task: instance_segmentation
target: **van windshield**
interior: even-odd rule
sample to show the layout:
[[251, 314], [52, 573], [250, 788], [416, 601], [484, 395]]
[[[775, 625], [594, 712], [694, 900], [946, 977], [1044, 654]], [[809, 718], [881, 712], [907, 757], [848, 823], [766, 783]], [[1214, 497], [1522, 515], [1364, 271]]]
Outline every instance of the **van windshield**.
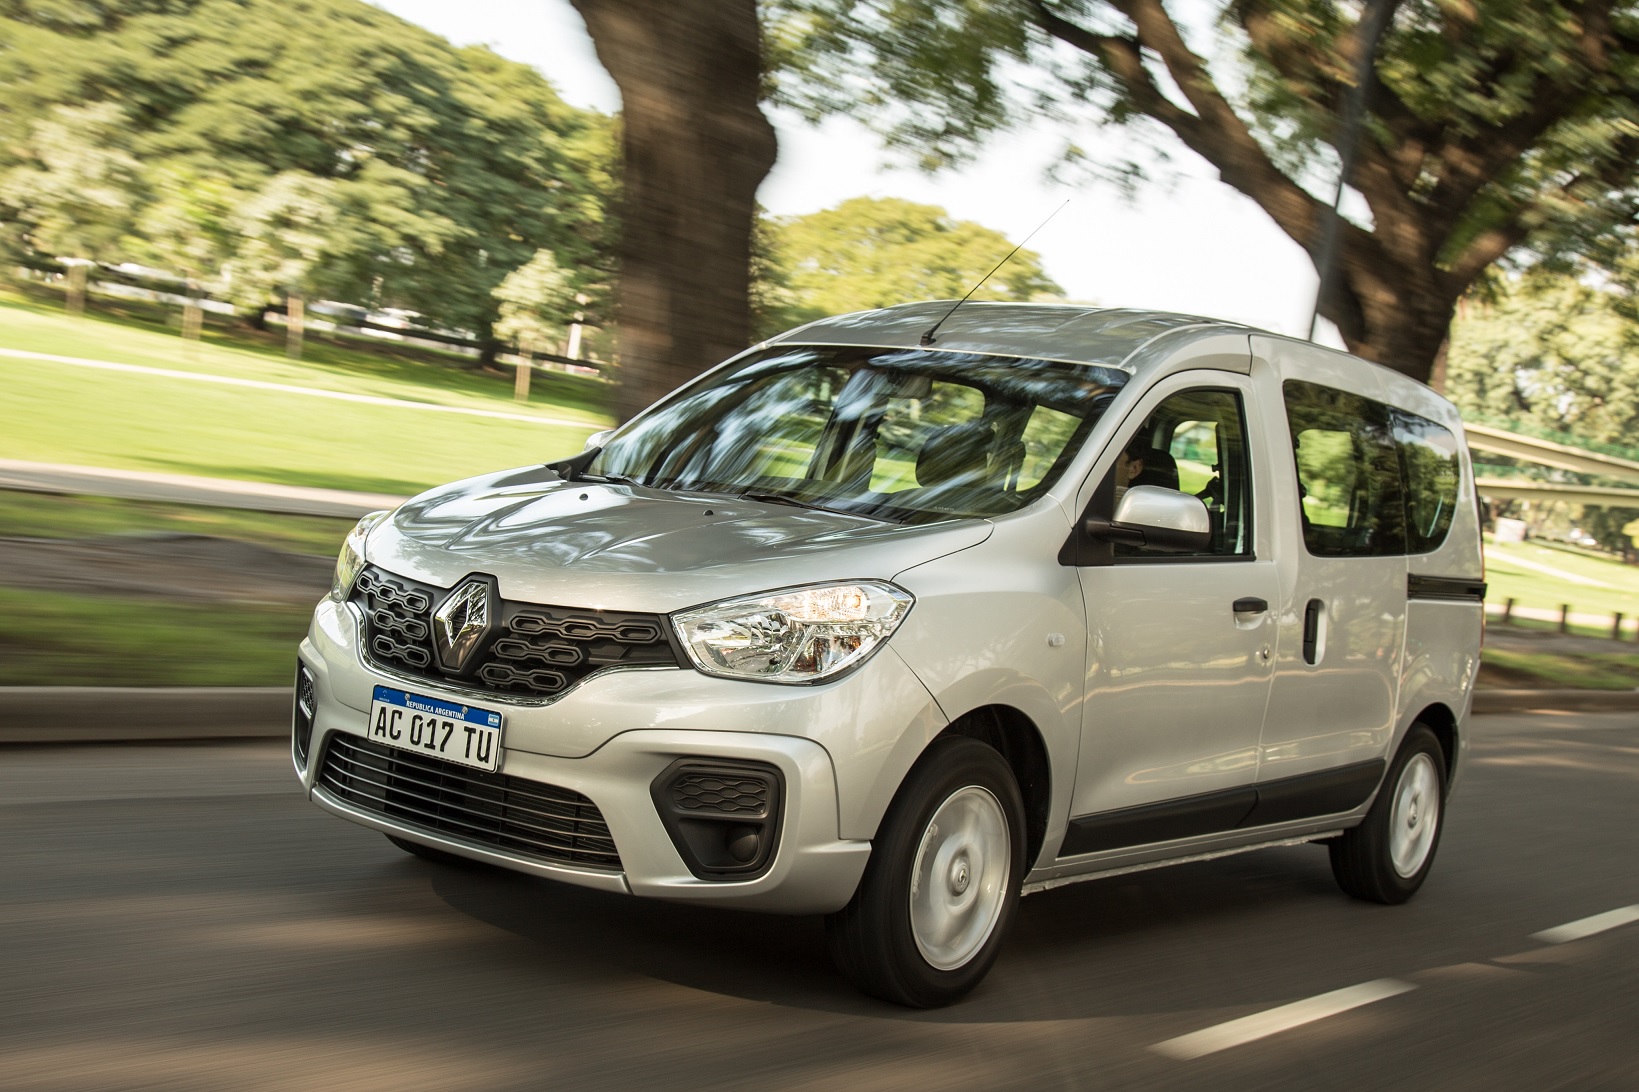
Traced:
[[586, 476], [683, 491], [724, 493], [904, 522], [999, 515], [1022, 507], [1044, 492], [1061, 473], [1128, 375], [1114, 368], [1023, 358], [941, 351], [794, 345], [761, 352], [684, 388], [619, 429], [585, 471]]

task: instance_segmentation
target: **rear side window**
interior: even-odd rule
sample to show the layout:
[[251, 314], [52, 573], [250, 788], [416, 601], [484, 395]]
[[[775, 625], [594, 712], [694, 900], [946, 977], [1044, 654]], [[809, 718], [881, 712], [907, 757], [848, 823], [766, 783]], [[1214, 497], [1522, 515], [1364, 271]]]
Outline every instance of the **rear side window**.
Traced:
[[1392, 433], [1390, 409], [1382, 404], [1348, 392], [1300, 381], [1286, 381], [1283, 390], [1298, 476], [1303, 534], [1307, 550], [1317, 556], [1337, 557], [1398, 555], [1405, 552], [1404, 509], [1400, 461]]
[[1449, 430], [1434, 422], [1396, 409], [1391, 411], [1393, 436], [1401, 461], [1405, 481], [1406, 533], [1408, 553], [1431, 552], [1442, 544], [1449, 530], [1458, 494], [1460, 463], [1456, 437]]
[[1283, 386], [1301, 496], [1304, 543], [1317, 556], [1376, 556], [1433, 551], [1446, 539], [1459, 493], [1460, 460], [1458, 441], [1451, 431], [1433, 421], [1348, 392], [1299, 381], [1287, 381]]

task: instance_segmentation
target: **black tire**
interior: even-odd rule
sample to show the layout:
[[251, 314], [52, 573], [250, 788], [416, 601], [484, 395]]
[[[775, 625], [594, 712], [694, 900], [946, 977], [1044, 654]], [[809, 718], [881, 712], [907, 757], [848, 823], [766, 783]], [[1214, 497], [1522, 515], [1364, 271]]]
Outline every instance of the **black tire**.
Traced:
[[387, 839], [398, 848], [412, 855], [437, 864], [463, 868], [474, 868], [485, 867], [482, 862], [477, 861], [430, 846], [388, 834]]
[[[934, 741], [907, 776], [883, 820], [861, 883], [849, 904], [826, 920], [828, 949], [839, 970], [862, 991], [891, 1002], [921, 1009], [949, 1005], [973, 989], [993, 966], [1017, 905], [1025, 862], [1025, 815], [1021, 795], [1010, 767], [994, 749], [969, 737], [948, 737]], [[945, 901], [961, 901], [973, 883], [975, 913], [946, 915], [942, 920], [966, 921], [961, 935], [946, 949], [960, 964], [942, 968], [925, 956], [912, 920], [912, 881], [927, 833], [935, 860], [950, 852]], [[928, 825], [945, 806], [967, 811], [990, 837], [988, 845], [1006, 847], [1006, 862], [988, 860], [979, 839], [967, 844], [951, 838], [940, 844]]]
[[[1332, 871], [1339, 885], [1349, 896], [1393, 906], [1407, 901], [1422, 885], [1432, 866], [1444, 826], [1447, 771], [1444, 753], [1432, 730], [1422, 723], [1413, 724], [1389, 768], [1377, 797], [1362, 823], [1329, 843]], [[1414, 831], [1419, 822], [1426, 822], [1430, 793], [1436, 809], [1432, 833]], [[1413, 793], [1417, 799], [1401, 801], [1402, 793]], [[1396, 861], [1397, 835], [1401, 852], [1399, 865]]]

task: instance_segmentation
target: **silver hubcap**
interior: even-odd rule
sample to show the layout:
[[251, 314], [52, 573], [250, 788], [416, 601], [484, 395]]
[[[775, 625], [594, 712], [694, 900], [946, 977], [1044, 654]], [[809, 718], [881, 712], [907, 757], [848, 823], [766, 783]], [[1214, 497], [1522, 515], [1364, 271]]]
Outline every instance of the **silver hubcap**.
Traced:
[[1410, 878], [1422, 868], [1432, 848], [1440, 819], [1440, 790], [1438, 774], [1430, 756], [1418, 753], [1404, 768], [1395, 791], [1390, 833], [1390, 853], [1394, 869], [1401, 878]]
[[1003, 904], [1009, 868], [1010, 842], [1006, 818], [996, 796], [980, 786], [967, 786], [954, 793], [940, 805], [925, 830], [914, 862], [910, 898], [910, 918], [913, 937], [923, 958], [938, 970], [953, 970], [966, 964], [978, 953], [993, 932]]

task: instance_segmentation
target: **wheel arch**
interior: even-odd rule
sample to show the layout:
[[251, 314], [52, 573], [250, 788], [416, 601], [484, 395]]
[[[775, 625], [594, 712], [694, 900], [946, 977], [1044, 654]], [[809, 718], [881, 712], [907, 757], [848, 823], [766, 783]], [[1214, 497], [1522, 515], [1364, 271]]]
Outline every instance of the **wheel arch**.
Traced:
[[1446, 781], [1448, 788], [1455, 780], [1459, 755], [1459, 732], [1456, 715], [1444, 702], [1433, 702], [1425, 707], [1412, 718], [1412, 723], [1422, 723], [1432, 730], [1440, 745], [1446, 768]]
[[963, 736], [983, 742], [999, 752], [1012, 770], [1024, 801], [1026, 817], [1026, 868], [1039, 857], [1047, 835], [1052, 797], [1052, 771], [1045, 740], [1040, 730], [1027, 714], [1012, 706], [993, 704], [969, 710], [952, 722], [936, 737]]

